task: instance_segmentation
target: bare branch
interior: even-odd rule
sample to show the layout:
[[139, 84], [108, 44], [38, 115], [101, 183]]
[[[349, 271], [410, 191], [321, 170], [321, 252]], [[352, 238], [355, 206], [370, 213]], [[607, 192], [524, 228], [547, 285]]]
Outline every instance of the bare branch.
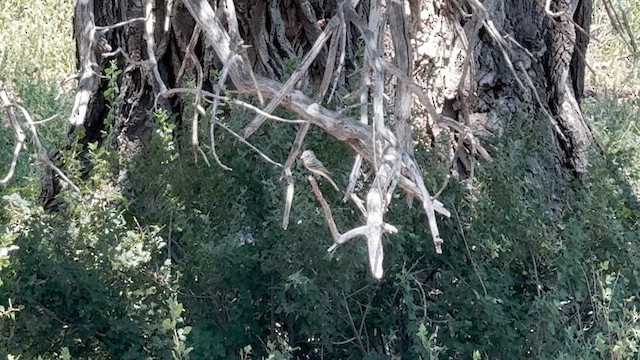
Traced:
[[283, 216], [282, 228], [286, 230], [288, 227], [294, 192], [294, 183], [292, 174], [290, 166], [287, 166], [286, 162], [283, 172], [283, 177], [285, 181], [285, 206]]
[[346, 202], [354, 192], [356, 184], [361, 172], [362, 161], [363, 159], [361, 155], [357, 154], [355, 158], [349, 178], [349, 182], [343, 198], [343, 202]]
[[333, 218], [331, 210], [322, 193], [319, 187], [317, 182], [313, 176], [308, 176], [307, 178], [311, 185], [314, 193], [316, 197], [320, 203], [322, 208], [329, 227], [330, 231], [335, 242], [338, 242], [341, 236], [337, 229], [335, 222]]
[[[192, 54], [197, 43], [201, 32], [201, 29], [197, 24], [194, 28], [190, 41], [185, 51], [185, 54]], [[189, 56], [185, 56], [181, 64], [181, 66], [177, 74], [175, 82], [178, 85], [183, 76], [186, 69], [187, 60], [191, 58]]]
[[404, 154], [402, 161], [409, 171], [412, 179], [417, 185], [422, 197], [423, 208], [426, 213], [435, 249], [437, 254], [441, 254], [443, 241], [439, 234], [437, 223], [435, 216], [435, 205], [429, 193], [424, 184], [423, 179], [414, 161], [408, 154]]
[[23, 147], [26, 137], [22, 128], [15, 115], [12, 104], [6, 92], [4, 83], [0, 81], [0, 100], [1, 100], [10, 124], [14, 131], [16, 138], [16, 142], [13, 153], [13, 157], [8, 171], [4, 178], [0, 179], [0, 184], [6, 185], [13, 176], [17, 165], [19, 154]]
[[267, 118], [280, 122], [294, 124], [306, 124], [310, 122], [302, 119], [287, 119], [266, 113], [262, 110], [251, 104], [235, 99], [224, 96], [220, 96], [214, 93], [209, 92], [205, 90], [200, 90], [193, 88], [173, 88], [157, 95], [155, 101], [156, 105], [158, 97], [163, 97], [167, 98], [180, 93], [199, 94], [205, 98], [204, 100], [214, 104], [216, 99], [219, 100], [246, 108], [266, 117]]
[[283, 228], [286, 229], [288, 225], [290, 212], [292, 204], [292, 199], [294, 188], [294, 179], [292, 175], [292, 167], [299, 154], [303, 144], [304, 139], [310, 128], [310, 124], [308, 122], [298, 128], [297, 133], [284, 166], [283, 175], [283, 179], [285, 182], [286, 193], [285, 198], [285, 210], [283, 218]]
[[44, 161], [51, 169], [77, 193], [81, 192], [79, 188], [51, 161], [46, 150], [42, 144], [39, 138], [35, 124], [31, 116], [27, 110], [23, 107], [19, 105], [13, 105], [20, 109], [24, 117], [27, 122], [27, 126], [31, 132], [33, 141], [36, 146], [36, 149], [39, 156], [40, 160]]
[[152, 69], [151, 70], [153, 74], [155, 80], [154, 87], [157, 87], [156, 93], [163, 92], [167, 90], [167, 88], [159, 72], [157, 64], [157, 60], [155, 54], [155, 40], [153, 32], [155, 20], [153, 13], [154, 0], [147, 0], [145, 9], [146, 15], [145, 29], [145, 33], [144, 37], [147, 45], [147, 52]]
[[[376, 8], [371, 13], [372, 19], [368, 25], [356, 14], [345, 9], [351, 22], [357, 25], [365, 39], [365, 56], [368, 60], [365, 65], [373, 71], [374, 77], [373, 109], [374, 127], [366, 125], [367, 91], [361, 92], [361, 119], [366, 121], [358, 122], [321, 106], [318, 99], [312, 100], [299, 91], [292, 88], [315, 55], [308, 54], [286, 84], [258, 76], [252, 79], [250, 68], [243, 58], [232, 50], [230, 36], [221, 25], [207, 1], [203, 0], [184, 0], [184, 4], [205, 33], [218, 57], [228, 61], [229, 76], [239, 92], [250, 94], [262, 94], [273, 99], [265, 109], [268, 114], [280, 104], [297, 113], [304, 119], [326, 131], [337, 139], [346, 143], [365, 159], [373, 164], [377, 172], [374, 184], [367, 195], [366, 208], [367, 224], [349, 231], [335, 239], [336, 244], [341, 244], [356, 236], [366, 236], [368, 245], [371, 271], [376, 278], [381, 278], [383, 255], [381, 241], [383, 233], [395, 233], [398, 229], [382, 221], [396, 184], [400, 185], [408, 192], [422, 201], [427, 215], [437, 251], [441, 253], [441, 242], [435, 221], [435, 212], [451, 216], [441, 203], [431, 198], [414, 161], [406, 152], [396, 152], [395, 148], [398, 144], [396, 137], [384, 124], [384, 70], [397, 70], [395, 66], [384, 62], [379, 55], [376, 34], [384, 23], [384, 8]], [[333, 17], [315, 44], [319, 46], [328, 38], [340, 21], [339, 17]], [[248, 136], [265, 120], [260, 115], [242, 131], [241, 137]], [[421, 89], [411, 82], [403, 71], [390, 71], [401, 78], [412, 92], [420, 93]], [[293, 182], [289, 172], [285, 171], [283, 176], [287, 182], [287, 195]], [[429, 101], [424, 101], [427, 107], [435, 116], [435, 109]], [[400, 173], [405, 168], [411, 176], [411, 181]], [[288, 160], [297, 152], [295, 143]], [[285, 202], [285, 213], [289, 214], [290, 204]], [[305, 135], [309, 125], [304, 125], [301, 132]], [[357, 163], [354, 172], [359, 174], [359, 167]], [[384, 154], [378, 155], [381, 149], [386, 149]], [[298, 136], [296, 141], [301, 140], [305, 136]], [[331, 231], [336, 237], [337, 228]], [[342, 6], [354, 6], [352, 2]], [[283, 227], [289, 221], [284, 218]], [[368, 77], [363, 73], [363, 79]]]
[[[292, 91], [296, 83], [304, 76], [326, 42], [334, 31], [338, 23], [338, 18], [334, 17], [325, 28], [322, 33], [318, 38], [309, 52], [305, 56], [300, 64], [292, 74], [282, 88], [275, 95], [264, 111], [270, 113], [274, 111], [288, 94]], [[257, 116], [252, 122], [243, 129], [242, 136], [246, 138], [250, 136], [261, 126], [265, 119], [263, 116]]]
[[208, 159], [202, 150], [199, 145], [198, 126], [199, 114], [205, 115], [205, 112], [201, 108], [200, 102], [201, 100], [201, 92], [203, 84], [203, 70], [201, 65], [199, 61], [195, 55], [190, 52], [187, 57], [191, 57], [191, 58], [196, 69], [197, 80], [196, 89], [199, 92], [196, 92], [194, 102], [194, 111], [192, 123], [192, 136], [191, 140], [194, 153], [197, 159], [196, 151], [200, 149], [199, 153], [203, 154], [205, 160], [208, 164]]
[[116, 28], [128, 25], [136, 22], [143, 21], [147, 21], [149, 17], [137, 17], [139, 18], [135, 18], [124, 21], [108, 26], [94, 26], [95, 31], [104, 32], [115, 29]]
[[278, 167], [283, 168], [282, 164], [279, 163], [275, 161], [270, 158], [256, 147], [243, 138], [238, 134], [232, 130], [222, 123], [220, 123], [216, 124], [228, 132], [242, 143], [249, 147], [250, 148], [266, 161]]
[[214, 99], [210, 117], [210, 140], [212, 156], [218, 165], [225, 170], [229, 171], [233, 170], [221, 162], [218, 156], [216, 151], [215, 138], [215, 127], [218, 121], [218, 108], [220, 104], [220, 100], [219, 95], [223, 88], [228, 75], [229, 66], [230, 62], [226, 60], [225, 64], [224, 64], [217, 83], [214, 90], [216, 96]]

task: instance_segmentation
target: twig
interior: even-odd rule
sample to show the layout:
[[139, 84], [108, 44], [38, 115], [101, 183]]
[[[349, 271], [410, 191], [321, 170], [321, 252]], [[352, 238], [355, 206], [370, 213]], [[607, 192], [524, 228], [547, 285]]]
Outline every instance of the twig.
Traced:
[[254, 151], [261, 157], [266, 161], [278, 167], [283, 168], [282, 164], [279, 163], [271, 159], [256, 147], [243, 138], [238, 134], [232, 130], [222, 123], [220, 123], [216, 124], [228, 132], [242, 143], [246, 145]]
[[53, 169], [56, 174], [72, 188], [75, 192], [79, 193], [81, 192], [79, 188], [51, 161], [44, 147], [40, 141], [35, 124], [27, 110], [23, 107], [17, 104], [13, 105], [20, 109], [23, 115], [27, 122], [28, 127], [32, 134], [33, 139], [41, 159], [51, 168]]
[[364, 202], [355, 194], [351, 193], [353, 194], [350, 194], [350, 198], [352, 201], [356, 206], [360, 212], [362, 216], [366, 218], [367, 216], [367, 212], [364, 206]]
[[[201, 31], [200, 26], [196, 24], [193, 31], [191, 38], [187, 47], [184, 54], [192, 54], [198, 41]], [[182, 77], [186, 68], [186, 63], [190, 56], [185, 56], [181, 64], [181, 66], [177, 74], [175, 82], [177, 84], [179, 84]]]
[[211, 165], [206, 155], [206, 154], [203, 149], [199, 146], [197, 146], [197, 150], [201, 155], [207, 166], [207, 167], [211, 167]]
[[[148, 60], [137, 61], [132, 59], [129, 54], [128, 54], [119, 46], [117, 49], [111, 52], [103, 53], [102, 57], [106, 59], [114, 56], [120, 54], [124, 57], [126, 64], [128, 64], [124, 71], [127, 72], [136, 66], [145, 67], [152, 65], [150, 61]], [[94, 74], [104, 79], [108, 78], [100, 74], [96, 73]]]
[[339, 31], [333, 31], [331, 34], [331, 42], [329, 47], [329, 51], [327, 57], [327, 62], [325, 66], [325, 70], [323, 76], [320, 86], [318, 89], [315, 97], [316, 101], [320, 102], [324, 97], [330, 85], [331, 85], [335, 70], [335, 65], [339, 40]]
[[79, 79], [79, 74], [77, 73], [67, 77], [59, 82], [58, 83], [58, 92], [55, 98], [53, 100], [58, 101], [64, 92], [64, 87], [68, 81], [77, 80]]
[[436, 253], [441, 255], [443, 241], [439, 234], [437, 223], [435, 216], [434, 204], [432, 199], [428, 192], [418, 169], [412, 158], [407, 155], [409, 154], [403, 154], [402, 161], [409, 171], [409, 173], [422, 195], [423, 208], [426, 213]]
[[[365, 322], [368, 314], [372, 307], [371, 306], [372, 301], [375, 295], [375, 291], [368, 294], [368, 299], [365, 308], [364, 312], [363, 313], [362, 311], [360, 324], [358, 332], [360, 334], [362, 334], [363, 330], [365, 331], [365, 336], [367, 330], [365, 326]], [[369, 336], [366, 336], [367, 344], [367, 349], [369, 349]]]
[[[338, 23], [338, 18], [334, 16], [329, 22], [312, 47], [302, 60], [300, 64], [292, 74], [282, 88], [272, 99], [264, 110], [265, 112], [269, 113], [273, 112], [282, 101], [293, 89], [295, 85], [302, 77], [306, 72], [322, 49], [322, 48], [333, 32]], [[259, 115], [248, 125], [242, 130], [241, 134], [244, 139], [252, 135], [262, 124], [265, 120], [263, 116]]]
[[285, 183], [285, 208], [283, 216], [283, 227], [285, 230], [288, 226], [290, 212], [292, 205], [292, 200], [294, 189], [294, 179], [292, 173], [292, 167], [300, 152], [304, 140], [310, 128], [310, 124], [308, 122], [299, 127], [292, 145], [287, 159], [285, 162], [282, 177]]
[[55, 119], [61, 114], [59, 113], [57, 113], [46, 119], [41, 120], [37, 121], [34, 121], [33, 125], [40, 125], [46, 123]]
[[489, 154], [480, 144], [476, 137], [473, 135], [472, 131], [468, 126], [461, 123], [447, 116], [443, 115], [437, 120], [438, 125], [448, 127], [458, 132], [463, 139], [464, 140], [469, 140], [471, 145], [477, 148], [477, 152], [479, 152], [483, 159], [488, 162], [492, 162], [493, 158]]
[[[473, 7], [474, 11], [478, 16], [488, 33], [495, 42], [505, 61], [517, 84], [522, 91], [526, 92], [526, 88], [520, 79], [514, 67], [507, 50], [508, 49], [506, 41], [500, 34], [490, 17], [486, 8], [479, 0], [469, 0], [469, 4]], [[551, 0], [547, 0], [548, 4]], [[557, 13], [552, 15], [557, 16]]]
[[223, 101], [233, 104], [238, 105], [253, 111], [262, 116], [266, 118], [280, 122], [292, 124], [306, 124], [310, 123], [306, 120], [300, 119], [285, 119], [268, 113], [260, 109], [255, 106], [245, 102], [236, 99], [232, 99], [227, 97], [220, 97]]
[[[240, 35], [239, 27], [237, 19], [238, 19], [235, 8], [234, 0], [226, 0], [222, 8], [226, 16], [231, 42], [230, 47], [231, 53], [239, 55], [247, 65], [251, 62], [246, 51], [249, 46], [243, 45], [243, 41]], [[255, 90], [260, 106], [264, 106], [264, 97], [258, 85], [257, 79], [252, 67], [248, 67], [244, 69], [248, 72], [252, 84]], [[229, 56], [226, 62], [232, 63], [232, 57]]]
[[564, 14], [565, 12], [566, 11], [552, 12], [551, 9], [551, 0], [546, 0], [544, 9], [546, 14], [551, 17], [558, 17]]
[[[349, 180], [343, 199], [343, 203], [352, 195], [355, 189], [356, 183], [361, 173], [363, 159], [362, 155], [358, 154], [356, 156], [350, 173]], [[363, 76], [362, 80], [363, 90], [359, 93], [360, 119], [360, 123], [365, 124], [369, 124], [368, 115], [368, 110], [369, 106], [368, 97], [368, 91], [364, 90], [370, 86], [370, 80], [368, 76]], [[363, 73], [369, 71], [369, 67], [365, 61], [362, 69]], [[367, 56], [365, 53], [365, 60]]]
[[530, 252], [534, 269], [534, 273], [536, 284], [536, 288], [538, 297], [540, 298], [542, 297], [541, 288], [541, 284], [538, 271], [537, 261], [530, 242], [528, 240], [527, 242]]
[[36, 128], [36, 124], [27, 110], [23, 107], [17, 104], [12, 104], [8, 97], [4, 88], [4, 84], [0, 82], [0, 98], [1, 99], [15, 133], [17, 141], [14, 150], [13, 157], [8, 174], [0, 181], [0, 184], [5, 185], [11, 179], [14, 174], [19, 154], [26, 140], [26, 136], [12, 108], [16, 107], [21, 111], [33, 138], [39, 157], [51, 168], [66, 182], [70, 185], [73, 190], [80, 193], [80, 189], [56, 166], [50, 160], [44, 147], [40, 141]]
[[294, 192], [294, 183], [291, 168], [287, 166], [286, 161], [283, 173], [283, 177], [286, 183], [285, 188], [285, 205], [284, 209], [282, 226], [285, 231], [288, 227], [293, 198]]
[[355, 336], [351, 338], [343, 341], [332, 341], [332, 344], [335, 345], [343, 345], [354, 342], [357, 338]]
[[318, 201], [320, 202], [331, 233], [333, 238], [337, 243], [341, 236], [337, 229], [335, 222], [333, 218], [331, 210], [322, 193], [315, 178], [311, 175], [307, 177], [307, 178], [311, 185], [314, 193]]
[[450, 161], [447, 167], [448, 173], [445, 177], [445, 179], [442, 184], [438, 191], [434, 194], [433, 198], [438, 198], [446, 188], [451, 177], [450, 173], [452, 171], [456, 161], [464, 145], [465, 132], [459, 134], [459, 137], [455, 152]]
[[173, 8], [175, 0], [168, 0], [167, 3], [165, 13], [165, 19], [164, 23], [163, 30], [165, 34], [169, 31], [170, 21], [173, 10]]
[[488, 292], [485, 285], [481, 275], [480, 274], [478, 267], [473, 258], [471, 254], [461, 222], [459, 215], [455, 206], [454, 205], [453, 210], [456, 216], [457, 221], [459, 230], [462, 238], [465, 245], [465, 248], [469, 257], [471, 263], [478, 278], [482, 288], [485, 296], [488, 296]]
[[422, 299], [423, 305], [423, 323], [427, 322], [428, 317], [427, 312], [427, 298], [426, 293], [421, 282], [417, 279], [415, 275], [411, 274], [410, 274], [412, 278], [418, 287], [420, 291]]
[[310, 122], [302, 119], [286, 119], [267, 113], [253, 105], [242, 101], [224, 96], [220, 96], [205, 90], [201, 90], [190, 88], [171, 88], [162, 93], [158, 94], [154, 103], [157, 104], [157, 99], [160, 97], [168, 98], [177, 94], [185, 93], [194, 94], [200, 93], [204, 97], [209, 99], [203, 99], [213, 104], [216, 99], [217, 99], [225, 102], [243, 107], [253, 111], [267, 118], [280, 122], [292, 124], [306, 124]]
[[338, 83], [340, 79], [343, 69], [345, 65], [346, 51], [347, 31], [347, 27], [344, 16], [343, 7], [339, 7], [337, 13], [340, 18], [340, 56], [337, 67], [334, 73], [334, 79], [331, 91], [328, 98], [328, 102], [331, 101], [335, 92], [338, 87]]
[[159, 72], [157, 61], [155, 54], [155, 47], [154, 28], [155, 18], [153, 12], [154, 0], [148, 0], [145, 9], [146, 15], [145, 28], [145, 32], [144, 37], [146, 42], [147, 48], [147, 52], [151, 66], [151, 70], [155, 78], [156, 84], [159, 88], [157, 92], [159, 93], [168, 90]]
[[347, 202], [349, 198], [353, 195], [357, 181], [360, 175], [363, 158], [360, 154], [357, 154], [354, 161], [351, 172], [350, 173], [348, 185], [345, 191], [344, 197], [342, 198], [343, 202]]
[[538, 104], [540, 108], [545, 115], [549, 120], [552, 125], [555, 132], [563, 141], [567, 141], [566, 137], [560, 128], [558, 123], [555, 119], [551, 114], [547, 107], [542, 101], [534, 85], [532, 80], [524, 68], [524, 66], [519, 61], [518, 65], [523, 74], [525, 74], [525, 78], [527, 81], [527, 83], [531, 89]]
[[198, 59], [192, 52], [187, 55], [192, 58], [192, 61], [196, 69], [197, 75], [197, 80], [196, 89], [199, 90], [195, 95], [194, 105], [194, 111], [192, 123], [192, 145], [196, 159], [197, 160], [197, 151], [199, 150], [200, 154], [204, 157], [205, 162], [209, 165], [209, 162], [206, 155], [199, 145], [198, 126], [199, 114], [205, 115], [205, 113], [202, 109], [200, 104], [201, 96], [201, 92], [203, 84], [203, 70], [201, 65]]
[[220, 98], [219, 96], [227, 77], [229, 68], [229, 61], [226, 61], [223, 67], [217, 84], [216, 84], [214, 89], [216, 98], [215, 96], [211, 110], [210, 123], [210, 139], [211, 149], [212, 155], [217, 164], [223, 169], [229, 171], [233, 169], [223, 164], [217, 155], [215, 139], [215, 127], [218, 121], [217, 112], [218, 114], [218, 108], [220, 104]]
[[366, 353], [366, 351], [362, 342], [361, 335], [358, 331], [355, 325], [346, 297], [343, 296], [344, 307], [345, 307], [349, 321], [349, 325], [350, 325], [354, 334], [358, 347], [361, 351], [363, 355], [363, 357]]
[[131, 24], [135, 22], [142, 21], [147, 21], [149, 17], [137, 17], [139, 18], [135, 18], [120, 22], [112, 25], [106, 26], [94, 26], [94, 30], [100, 32], [105, 32], [113, 29]]
[[24, 144], [26, 137], [22, 128], [17, 120], [12, 107], [13, 106], [7, 95], [3, 82], [0, 82], [0, 100], [2, 100], [3, 106], [7, 114], [10, 123], [15, 133], [16, 139], [16, 143], [14, 148], [13, 155], [9, 170], [5, 176], [5, 177], [0, 180], [0, 184], [6, 185], [13, 176], [17, 165], [18, 158]]

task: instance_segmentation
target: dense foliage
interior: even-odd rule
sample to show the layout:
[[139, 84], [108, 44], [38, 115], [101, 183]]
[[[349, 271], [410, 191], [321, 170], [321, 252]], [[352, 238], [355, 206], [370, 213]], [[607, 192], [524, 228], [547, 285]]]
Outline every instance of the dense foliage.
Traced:
[[[93, 169], [85, 175], [80, 164], [68, 163], [67, 170], [84, 191], [81, 196], [65, 190], [57, 213], [44, 213], [37, 201], [37, 173], [26, 173], [20, 186], [4, 192], [2, 200], [2, 244], [19, 246], [3, 262], [1, 295], [5, 305], [2, 323], [3, 351], [28, 358], [61, 356], [66, 351], [74, 358], [200, 358], [261, 357], [290, 358], [306, 354], [318, 358], [379, 358], [381, 353], [403, 358], [509, 358], [518, 357], [587, 359], [603, 356], [635, 356], [637, 350], [638, 222], [639, 207], [628, 183], [620, 179], [619, 169], [632, 169], [634, 149], [624, 147], [617, 135], [627, 129], [616, 123], [638, 109], [636, 102], [619, 107], [608, 131], [617, 150], [593, 167], [593, 177], [585, 187], [559, 188], [544, 152], [548, 147], [532, 135], [535, 124], [513, 128], [491, 146], [497, 161], [481, 165], [474, 182], [450, 185], [442, 200], [455, 214], [442, 225], [447, 251], [440, 257], [433, 253], [422, 213], [400, 201], [390, 212], [390, 220], [401, 232], [386, 240], [386, 276], [379, 284], [369, 277], [364, 243], [352, 242], [327, 255], [330, 238], [322, 215], [300, 170], [290, 230], [281, 230], [282, 193], [277, 170], [231, 138], [222, 140], [220, 158], [234, 170], [229, 173], [194, 160], [187, 138], [164, 113], [149, 114], [155, 128], [150, 147], [134, 159], [120, 160], [108, 146], [88, 149], [86, 156]], [[326, 145], [314, 150], [339, 174], [347, 170], [341, 158], [346, 149], [317, 133], [314, 140]], [[287, 128], [274, 125], [268, 138], [258, 135], [258, 144], [270, 154], [285, 154], [281, 139], [292, 135]], [[336, 223], [347, 224], [356, 220], [354, 208], [336, 207]], [[109, 187], [125, 168], [129, 168], [127, 189]], [[425, 166], [436, 162], [435, 150], [417, 152]], [[227, 115], [231, 124], [247, 115], [232, 109]], [[431, 187], [438, 187], [443, 174], [431, 174]], [[326, 187], [329, 201], [337, 205], [340, 198]], [[64, 158], [74, 159], [75, 146], [68, 146]]]

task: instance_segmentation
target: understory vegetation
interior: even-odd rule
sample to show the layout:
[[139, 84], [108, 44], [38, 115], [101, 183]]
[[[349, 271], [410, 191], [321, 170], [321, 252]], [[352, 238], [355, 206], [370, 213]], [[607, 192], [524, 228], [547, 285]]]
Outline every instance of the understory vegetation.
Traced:
[[[58, 26], [68, 26], [71, 5], [64, 1], [41, 1], [42, 12], [8, 13], [24, 6], [20, 0], [9, 0], [0, 7], [0, 80], [9, 81], [14, 97], [40, 120], [60, 112], [60, 117], [38, 127], [46, 148], [61, 150], [67, 174], [81, 190], [79, 194], [64, 186], [56, 212], [44, 211], [38, 200], [43, 164], [33, 154], [33, 144], [20, 156], [15, 176], [0, 192], [0, 359], [295, 359], [306, 353], [318, 359], [634, 359], [640, 357], [640, 202], [640, 129], [636, 123], [640, 110], [640, 99], [585, 99], [582, 106], [597, 128], [605, 155], [593, 154], [589, 179], [560, 189], [555, 177], [571, 177], [554, 168], [548, 145], [535, 135], [547, 119], [524, 119], [486, 144], [495, 162], [478, 162], [473, 180], [451, 181], [439, 199], [452, 213], [451, 219], [440, 218], [444, 254], [435, 255], [424, 212], [407, 201], [395, 201], [387, 218], [400, 232], [385, 238], [385, 275], [381, 282], [370, 277], [365, 242], [354, 240], [328, 254], [332, 241], [322, 211], [301, 168], [296, 173], [296, 191], [289, 229], [281, 229], [284, 193], [278, 170], [230, 136], [219, 135], [218, 156], [233, 172], [194, 159], [189, 130], [175, 125], [176, 114], [149, 112], [153, 129], [149, 146], [131, 159], [119, 158], [108, 133], [103, 133], [103, 145], [81, 149], [78, 132], [68, 137], [65, 121], [73, 94], [58, 95], [57, 83], [72, 63], [72, 39], [66, 38], [44, 53], [29, 56], [4, 42], [24, 32], [11, 27], [23, 22], [51, 24], [44, 14], [64, 17]], [[338, 185], [345, 186], [350, 168], [342, 159], [349, 149], [318, 130], [309, 135], [316, 154], [335, 175]], [[288, 154], [288, 142], [295, 134], [291, 128], [274, 124], [254, 136], [256, 145], [272, 157]], [[428, 189], [434, 193], [445, 179], [446, 169], [439, 165], [438, 149], [428, 149], [419, 142], [415, 153], [424, 169], [441, 169], [425, 175]], [[358, 209], [342, 204], [341, 195], [322, 183], [338, 227], [356, 222]], [[10, 127], [0, 126], [0, 170], [3, 177], [12, 159], [14, 135]], [[242, 109], [225, 108], [223, 122], [237, 129], [249, 116]], [[595, 54], [609, 54], [596, 47]]]

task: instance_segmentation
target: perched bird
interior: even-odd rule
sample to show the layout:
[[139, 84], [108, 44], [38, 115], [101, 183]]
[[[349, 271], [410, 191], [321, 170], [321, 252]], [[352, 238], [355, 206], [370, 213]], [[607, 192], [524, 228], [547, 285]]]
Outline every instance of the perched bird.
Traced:
[[334, 181], [330, 178], [330, 173], [320, 161], [316, 157], [313, 151], [309, 150], [306, 150], [302, 152], [301, 158], [305, 167], [312, 173], [319, 176], [323, 177], [329, 181], [337, 191], [340, 191], [338, 187]]

